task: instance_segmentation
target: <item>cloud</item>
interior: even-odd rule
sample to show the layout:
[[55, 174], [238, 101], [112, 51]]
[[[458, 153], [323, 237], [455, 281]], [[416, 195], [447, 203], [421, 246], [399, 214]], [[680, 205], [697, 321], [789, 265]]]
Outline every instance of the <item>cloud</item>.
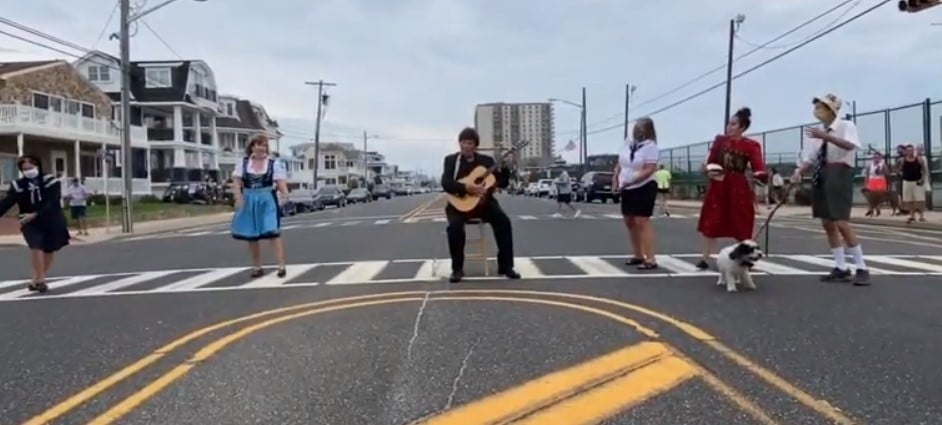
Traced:
[[[746, 16], [735, 51], [742, 53], [836, 4], [838, 0], [748, 0], [651, 2], [546, 0], [539, 2], [495, 0], [302, 0], [210, 0], [202, 3], [181, 0], [147, 17], [148, 22], [183, 57], [204, 59], [215, 69], [219, 90], [258, 101], [286, 127], [287, 143], [312, 138], [316, 89], [303, 82], [321, 79], [336, 82], [322, 135], [357, 142], [364, 130], [382, 137], [369, 143], [405, 168], [439, 169], [442, 155], [454, 149], [454, 134], [472, 122], [474, 104], [497, 101], [541, 101], [554, 96], [579, 101], [581, 86], [587, 88], [589, 130], [612, 125], [614, 130], [589, 136], [589, 154], [616, 151], [622, 143], [620, 123], [626, 82], [637, 86], [632, 115], [650, 113], [724, 79], [722, 71], [668, 97], [641, 105], [706, 70], [725, 64], [728, 20], [740, 12]], [[928, 26], [935, 13], [901, 14], [893, 3], [733, 83], [733, 106], [748, 105], [754, 110], [754, 130], [777, 128], [810, 121], [809, 99], [824, 92], [835, 92], [848, 100], [856, 100], [861, 111], [889, 107], [939, 95], [936, 75], [942, 52], [931, 48], [942, 35], [942, 29]], [[82, 9], [74, 7], [72, 0], [0, 0], [5, 16], [84, 45], [93, 45], [115, 3], [111, 0], [84, 0]], [[655, 116], [663, 147], [708, 140], [722, 129], [724, 91], [720, 89]], [[735, 64], [736, 73], [761, 62], [816, 33], [836, 17], [835, 13]], [[142, 26], [132, 43], [134, 59], [171, 59], [176, 57]], [[557, 147], [563, 147], [578, 127], [578, 110], [560, 105], [556, 109]], [[0, 52], [0, 59], [62, 56], [4, 38], [2, 45], [17, 52]], [[875, 4], [876, 0], [860, 0], [847, 17]], [[789, 150], [785, 136], [769, 149]], [[116, 53], [116, 43], [103, 40], [97, 45]], [[575, 160], [575, 151], [563, 156]]]

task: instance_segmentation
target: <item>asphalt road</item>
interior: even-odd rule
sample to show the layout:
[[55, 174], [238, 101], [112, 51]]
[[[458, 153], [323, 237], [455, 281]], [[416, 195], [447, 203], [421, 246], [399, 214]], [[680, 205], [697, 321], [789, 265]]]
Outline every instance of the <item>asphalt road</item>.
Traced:
[[[942, 409], [938, 302], [942, 273], [938, 234], [872, 226], [860, 227], [874, 282], [867, 288], [818, 283], [815, 275], [829, 268], [824, 240], [811, 219], [779, 219], [770, 232], [770, 256], [756, 292], [729, 294], [713, 286], [715, 276], [690, 270], [697, 254], [696, 211], [675, 211], [675, 217], [656, 219], [661, 270], [639, 272], [622, 266], [627, 246], [615, 205], [584, 205], [582, 218], [555, 218], [556, 206], [544, 200], [504, 197], [500, 200], [513, 219], [519, 282], [483, 277], [453, 286], [442, 281], [447, 265], [440, 200], [429, 194], [297, 216], [285, 220], [289, 275], [285, 282], [266, 278], [247, 288], [245, 247], [226, 234], [224, 225], [68, 248], [58, 257], [49, 295], [31, 296], [20, 293], [28, 259], [22, 249], [6, 249], [0, 257], [0, 358], [0, 423], [71, 424], [482, 424], [486, 423], [543, 424], [938, 424]], [[469, 274], [483, 272], [469, 263]]]

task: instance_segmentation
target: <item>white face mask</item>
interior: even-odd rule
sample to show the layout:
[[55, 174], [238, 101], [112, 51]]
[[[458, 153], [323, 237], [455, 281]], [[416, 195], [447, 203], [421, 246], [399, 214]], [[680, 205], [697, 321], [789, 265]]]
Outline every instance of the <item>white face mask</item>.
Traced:
[[39, 170], [35, 168], [33, 168], [26, 170], [22, 171], [23, 175], [27, 178], [31, 178], [29, 179], [36, 178], [39, 174]]

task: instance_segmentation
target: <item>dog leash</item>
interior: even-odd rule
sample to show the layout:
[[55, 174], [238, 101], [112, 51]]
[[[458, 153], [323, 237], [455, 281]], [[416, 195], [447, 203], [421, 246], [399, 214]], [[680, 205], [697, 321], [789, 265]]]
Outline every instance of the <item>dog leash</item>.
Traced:
[[[789, 182], [789, 184], [786, 188], [781, 199], [777, 203], [774, 208], [770, 211], [762, 225], [760, 226], [754, 234], [752, 239], [755, 240], [763, 231], [767, 230], [772, 218], [777, 210], [784, 205], [791, 191], [797, 184], [793, 182]], [[768, 244], [768, 240], [766, 240], [766, 244]]]

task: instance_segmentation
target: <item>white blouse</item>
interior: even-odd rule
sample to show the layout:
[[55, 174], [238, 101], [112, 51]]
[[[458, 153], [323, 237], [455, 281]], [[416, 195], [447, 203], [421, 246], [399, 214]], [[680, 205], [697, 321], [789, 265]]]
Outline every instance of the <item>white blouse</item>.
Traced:
[[[635, 179], [638, 174], [640, 174], [646, 164], [657, 164], [659, 161], [659, 150], [657, 144], [652, 140], [647, 140], [640, 143], [636, 148], [634, 158], [631, 158], [631, 142], [625, 143], [619, 154], [618, 162], [620, 169], [618, 180], [619, 185], [623, 185]], [[646, 184], [654, 179], [653, 173], [644, 180], [623, 189], [629, 190], [637, 188]]]
[[[282, 181], [287, 180], [287, 170], [284, 162], [276, 158], [267, 157], [261, 164], [261, 169], [254, 169], [254, 161], [250, 158], [246, 167], [248, 172], [254, 175], [263, 175], [268, 172], [269, 159], [274, 159], [273, 164], [274, 164], [273, 177], [273, 181]], [[240, 161], [231, 174], [232, 178], [238, 178], [242, 177], [242, 163]]]

